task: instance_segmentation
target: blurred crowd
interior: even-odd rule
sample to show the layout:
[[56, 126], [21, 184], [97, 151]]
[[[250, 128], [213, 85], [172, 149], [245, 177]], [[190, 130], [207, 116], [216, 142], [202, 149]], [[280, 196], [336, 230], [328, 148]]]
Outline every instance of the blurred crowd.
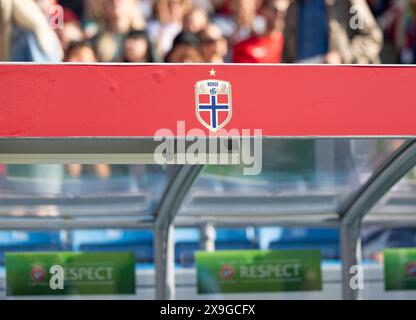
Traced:
[[0, 61], [65, 62], [123, 62], [140, 63], [159, 62], [182, 63], [220, 63], [224, 62], [247, 63], [409, 63], [415, 62], [416, 30], [415, 0], [0, 0]]

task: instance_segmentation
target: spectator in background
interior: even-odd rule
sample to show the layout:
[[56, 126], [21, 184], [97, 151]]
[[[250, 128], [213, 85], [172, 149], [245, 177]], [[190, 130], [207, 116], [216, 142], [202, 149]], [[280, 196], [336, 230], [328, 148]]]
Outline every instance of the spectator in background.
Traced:
[[196, 34], [206, 28], [209, 22], [209, 18], [207, 12], [201, 8], [197, 7], [193, 7], [187, 14], [184, 18], [184, 25], [183, 30], [186, 31], [191, 32]]
[[194, 34], [189, 32], [183, 32], [179, 34], [174, 40], [172, 48], [165, 58], [165, 62], [170, 63], [198, 63], [203, 62], [202, 57], [200, 51], [200, 41], [198, 37]]
[[407, 10], [404, 12], [402, 21], [403, 31], [404, 36], [403, 45], [399, 48], [400, 52], [401, 62], [408, 64], [412, 63], [416, 63], [416, 0], [410, 0], [407, 5]]
[[[284, 62], [347, 63], [378, 63], [383, 41], [383, 36], [365, 0], [294, 0], [289, 7], [287, 12], [285, 32]], [[361, 25], [351, 28], [353, 16], [350, 12], [355, 12], [355, 19], [359, 18]]]
[[46, 17], [50, 18], [55, 12], [54, 8], [53, 7], [58, 5], [57, 0], [35, 0], [35, 1]]
[[55, 33], [49, 24], [47, 18], [33, 0], [0, 0], [0, 60], [5, 61], [53, 62], [60, 62], [63, 56], [63, 52], [58, 39]]
[[[58, 0], [59, 4], [63, 6], [66, 10], [68, 8], [72, 12], [76, 15], [76, 16], [81, 17], [85, 8], [86, 4], [89, 0]], [[102, 1], [100, 0], [91, 0], [97, 2]]]
[[118, 62], [122, 60], [124, 39], [130, 30], [143, 30], [145, 26], [145, 22], [138, 7], [138, 0], [104, 0], [103, 5], [104, 14], [103, 21], [100, 22], [100, 30], [97, 35], [92, 40], [96, 50], [99, 60], [103, 62]]
[[198, 35], [200, 39], [201, 43], [201, 52], [204, 63], [224, 63], [224, 59], [227, 54], [228, 49], [227, 42], [218, 26], [213, 24], [209, 24], [204, 30], [200, 31]]
[[229, 15], [231, 14], [230, 5], [231, 1], [234, 1], [232, 0], [210, 0], [213, 7], [214, 12], [224, 15]]
[[83, 42], [74, 42], [70, 44], [69, 45], [66, 51], [64, 62], [82, 63], [93, 63], [97, 62], [96, 54], [95, 53], [92, 46], [87, 42], [85, 41], [81, 41]]
[[192, 1], [194, 5], [202, 9], [209, 15], [213, 14], [214, 12], [214, 2], [218, 0], [194, 0]]
[[60, 28], [56, 31], [64, 51], [68, 48], [69, 44], [73, 42], [79, 42], [84, 40], [84, 33], [80, 22], [78, 17], [73, 11], [69, 9], [64, 9], [64, 28]]
[[222, 32], [232, 46], [237, 43], [250, 37], [254, 33], [260, 34], [264, 32], [265, 25], [263, 16], [257, 15], [257, 11], [261, 5], [261, 1], [257, 0], [231, 0], [230, 5], [231, 15], [221, 15], [213, 18], [213, 23], [219, 26]]
[[152, 19], [153, 13], [154, 4], [155, 0], [140, 0], [141, 11], [143, 12], [143, 15], [146, 20], [147, 21], [151, 19]]
[[374, 14], [380, 27], [384, 33], [384, 45], [380, 55], [381, 57], [382, 63], [399, 63], [401, 59], [401, 53], [404, 52], [404, 60], [406, 60], [408, 51], [404, 51], [406, 44], [405, 31], [405, 21], [408, 4], [408, 0], [368, 0], [370, 8]]
[[[79, 178], [83, 176], [94, 176], [98, 177], [102, 179], [106, 179], [110, 178], [111, 174], [111, 166], [106, 164], [85, 165], [77, 164], [71, 164], [66, 166], [66, 170], [69, 176], [73, 178]], [[118, 165], [119, 168], [120, 167], [125, 165]]]
[[284, 39], [283, 40], [284, 23], [286, 12], [289, 5], [289, 0], [266, 0], [262, 11], [266, 21], [266, 30], [264, 34], [254, 36], [237, 44], [234, 48], [233, 57], [233, 62], [238, 63], [281, 63], [282, 58]]
[[367, 2], [372, 12], [376, 18], [381, 15], [391, 6], [392, 2], [396, 1], [398, 0], [367, 0]]
[[100, 30], [100, 24], [105, 20], [104, 5], [104, 0], [84, 0], [83, 11], [82, 16], [82, 23], [85, 36], [88, 40], [96, 36]]
[[155, 54], [157, 59], [161, 60], [172, 47], [173, 40], [183, 29], [184, 18], [191, 8], [191, 0], [156, 0], [154, 7], [154, 15], [156, 19], [148, 23], [148, 29], [149, 36], [155, 47]]
[[154, 62], [152, 52], [152, 48], [150, 40], [146, 32], [144, 31], [131, 31], [127, 36], [124, 42], [124, 57], [123, 61], [130, 63], [149, 63]]

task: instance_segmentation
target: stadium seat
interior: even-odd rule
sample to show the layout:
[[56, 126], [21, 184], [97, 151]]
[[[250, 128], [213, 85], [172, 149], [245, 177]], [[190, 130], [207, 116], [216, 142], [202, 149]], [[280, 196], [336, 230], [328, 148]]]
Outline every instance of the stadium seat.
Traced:
[[366, 230], [362, 235], [363, 256], [370, 259], [375, 254], [382, 251], [386, 248], [401, 248], [416, 247], [416, 228], [374, 228], [370, 230]]
[[189, 267], [193, 266], [194, 262], [194, 252], [200, 250], [201, 234], [199, 228], [177, 228], [174, 233], [175, 253], [175, 263], [183, 267]]
[[242, 228], [238, 229], [217, 229], [216, 232], [215, 250], [233, 250], [258, 249], [259, 247], [258, 241], [256, 239], [254, 230], [250, 228]]
[[339, 234], [336, 229], [320, 228], [284, 228], [279, 239], [269, 242], [269, 249], [317, 249], [321, 250], [322, 259], [339, 259]]
[[61, 239], [60, 232], [33, 232], [11, 231], [2, 231], [0, 234], [0, 265], [3, 265], [5, 262], [5, 252], [28, 252], [51, 251], [59, 251], [63, 249], [63, 245]]
[[125, 252], [134, 252], [136, 257], [136, 261], [140, 263], [153, 263], [153, 235], [152, 231], [132, 231], [110, 230], [85, 230], [81, 231], [73, 231], [73, 251], [94, 252], [96, 251], [101, 252], [118, 251]]
[[390, 230], [390, 233], [388, 239], [388, 244], [387, 242], [388, 247], [399, 248], [411, 247], [415, 247], [416, 245], [416, 229], [414, 228], [395, 228]]

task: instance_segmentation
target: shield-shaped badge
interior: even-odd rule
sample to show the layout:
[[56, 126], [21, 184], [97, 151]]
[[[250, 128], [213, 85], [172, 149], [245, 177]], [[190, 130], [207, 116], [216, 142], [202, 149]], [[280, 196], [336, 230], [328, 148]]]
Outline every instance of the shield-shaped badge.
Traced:
[[230, 120], [232, 116], [232, 105], [231, 84], [226, 81], [210, 79], [212, 80], [205, 80], [197, 82], [195, 87], [196, 101], [196, 115], [199, 121], [208, 129], [213, 132], [215, 132], [224, 127]]

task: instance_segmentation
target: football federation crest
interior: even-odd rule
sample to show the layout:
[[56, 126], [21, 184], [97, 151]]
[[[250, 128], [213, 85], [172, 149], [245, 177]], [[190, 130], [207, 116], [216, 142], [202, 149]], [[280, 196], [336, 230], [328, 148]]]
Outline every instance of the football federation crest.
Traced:
[[226, 81], [212, 79], [210, 80], [205, 80], [197, 82], [195, 87], [196, 101], [196, 115], [199, 121], [208, 129], [213, 132], [215, 132], [227, 125], [232, 116], [232, 105], [231, 84]]

